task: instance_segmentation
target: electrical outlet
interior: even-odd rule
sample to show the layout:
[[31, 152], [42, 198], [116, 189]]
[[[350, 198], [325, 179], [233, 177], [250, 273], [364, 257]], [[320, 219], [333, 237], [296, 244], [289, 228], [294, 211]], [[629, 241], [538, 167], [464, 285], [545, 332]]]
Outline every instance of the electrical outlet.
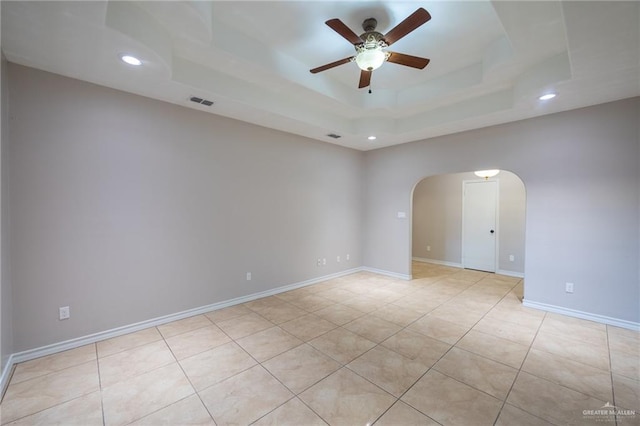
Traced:
[[515, 256], [513, 255], [509, 255], [509, 260], [510, 262], [514, 262], [515, 260]]
[[349, 261], [350, 259], [350, 254], [346, 254], [346, 260]]
[[321, 266], [322, 264], [322, 259], [318, 258], [317, 261], [317, 266]]
[[574, 291], [574, 284], [569, 282], [568, 281], [565, 285], [565, 289], [566, 293], [573, 293]]
[[65, 306], [67, 307], [60, 307], [59, 310], [59, 320], [65, 320], [70, 318], [70, 310], [69, 306]]
[[327, 263], [327, 262], [326, 258], [323, 258], [322, 261], [322, 265], [326, 265]]
[[339, 264], [341, 260], [340, 256], [337, 256], [336, 260]]
[[431, 247], [429, 244], [427, 247], [427, 251], [430, 252], [431, 251]]
[[252, 279], [252, 275], [251, 272], [247, 272], [246, 275], [246, 280], [249, 281]]

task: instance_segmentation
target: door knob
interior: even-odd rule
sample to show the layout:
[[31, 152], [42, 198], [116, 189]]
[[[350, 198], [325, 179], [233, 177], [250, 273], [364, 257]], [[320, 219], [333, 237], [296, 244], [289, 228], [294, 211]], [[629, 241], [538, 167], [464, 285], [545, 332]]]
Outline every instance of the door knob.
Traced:
[[492, 228], [492, 230], [490, 230], [490, 233], [493, 234], [495, 232]]

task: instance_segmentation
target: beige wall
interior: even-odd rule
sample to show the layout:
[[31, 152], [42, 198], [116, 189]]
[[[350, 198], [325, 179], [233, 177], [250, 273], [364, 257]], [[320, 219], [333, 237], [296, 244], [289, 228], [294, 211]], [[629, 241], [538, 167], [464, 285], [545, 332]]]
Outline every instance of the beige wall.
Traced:
[[[526, 188], [525, 301], [623, 321], [640, 322], [640, 283], [638, 265], [639, 200], [640, 170], [638, 166], [640, 98], [634, 98], [410, 143], [365, 153], [366, 187], [363, 262], [368, 266], [401, 274], [410, 274], [411, 246], [411, 219], [398, 219], [396, 212], [410, 210], [413, 188], [424, 177], [472, 170], [495, 169], [510, 170], [522, 179]], [[574, 294], [565, 293], [565, 282], [574, 282]]]
[[[9, 63], [11, 125], [9, 146], [10, 168], [9, 209], [15, 352], [24, 350], [291, 284], [360, 266], [363, 153], [320, 142], [18, 66]], [[58, 321], [58, 307], [71, 307], [71, 320]], [[328, 265], [318, 268], [315, 260], [326, 257]], [[246, 281], [246, 272], [252, 272], [252, 281]]]
[[[471, 172], [431, 176], [417, 183], [413, 193], [412, 254], [413, 258], [429, 259], [456, 265], [462, 265], [462, 197], [463, 181], [479, 179]], [[524, 273], [525, 211], [525, 189], [521, 180], [511, 172], [502, 171], [495, 178], [499, 185], [499, 202], [498, 213], [499, 225], [497, 231], [498, 254], [497, 265], [499, 272], [509, 272], [519, 274]], [[509, 261], [509, 255], [514, 255], [514, 261]]]

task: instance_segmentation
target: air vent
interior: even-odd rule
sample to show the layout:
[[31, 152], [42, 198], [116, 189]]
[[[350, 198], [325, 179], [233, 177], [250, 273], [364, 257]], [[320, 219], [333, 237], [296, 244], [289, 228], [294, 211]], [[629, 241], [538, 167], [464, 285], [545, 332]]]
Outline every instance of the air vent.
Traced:
[[331, 134], [327, 134], [326, 136], [336, 139], [340, 138], [342, 136], [334, 133], [329, 133]]
[[207, 100], [197, 97], [192, 97], [191, 96], [190, 101], [206, 106], [210, 106], [214, 104], [214, 102], [209, 100]]

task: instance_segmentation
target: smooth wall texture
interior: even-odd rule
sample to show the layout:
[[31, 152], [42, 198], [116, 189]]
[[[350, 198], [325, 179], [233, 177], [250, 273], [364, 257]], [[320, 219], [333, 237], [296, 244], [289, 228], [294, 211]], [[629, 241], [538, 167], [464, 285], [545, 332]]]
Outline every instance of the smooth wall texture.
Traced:
[[8, 126], [9, 122], [8, 105], [8, 83], [6, 58], [0, 52], [0, 186], [1, 190], [0, 195], [0, 371], [4, 371], [10, 356], [13, 352], [12, 305], [11, 283], [9, 278], [8, 257], [9, 252], [8, 247], [8, 186], [7, 172], [8, 158], [7, 152], [8, 144]]
[[[462, 263], [463, 181], [477, 181], [478, 177], [471, 172], [440, 175], [429, 177], [419, 182], [413, 191], [412, 257], [433, 260], [458, 265]], [[502, 171], [494, 178], [499, 184], [497, 243], [498, 249], [496, 269], [520, 274], [524, 272], [525, 216], [525, 189], [521, 180], [511, 172]], [[514, 261], [509, 261], [509, 255], [514, 255]]]
[[[17, 352], [330, 274], [361, 266], [363, 170], [363, 153], [125, 93], [9, 63], [9, 101], [11, 116], [9, 147], [9, 203], [14, 343]], [[62, 322], [57, 319], [59, 306], [70, 306], [71, 319]], [[327, 266], [317, 267], [317, 258], [327, 258]], [[252, 281], [246, 281], [246, 272], [252, 272]]]
[[[635, 322], [640, 320], [640, 291], [638, 266], [639, 194], [640, 177], [638, 163], [640, 98], [625, 100], [397, 146], [365, 153], [366, 183], [364, 242], [364, 262], [367, 266], [403, 274], [410, 274], [411, 244], [411, 218], [397, 219], [397, 211], [410, 211], [412, 191], [417, 182], [428, 176], [482, 169], [510, 170], [521, 178], [526, 188], [525, 300]], [[565, 293], [565, 282], [575, 283], [575, 293]]]

